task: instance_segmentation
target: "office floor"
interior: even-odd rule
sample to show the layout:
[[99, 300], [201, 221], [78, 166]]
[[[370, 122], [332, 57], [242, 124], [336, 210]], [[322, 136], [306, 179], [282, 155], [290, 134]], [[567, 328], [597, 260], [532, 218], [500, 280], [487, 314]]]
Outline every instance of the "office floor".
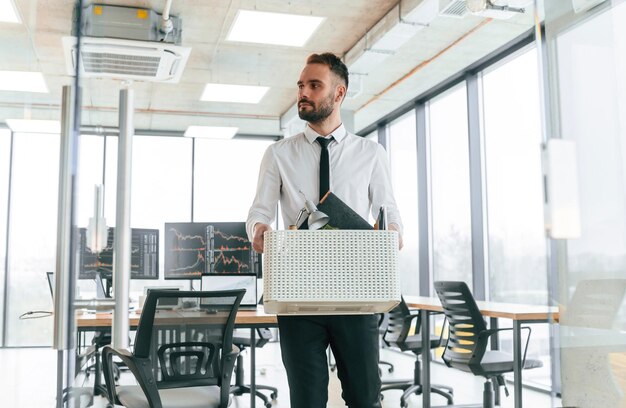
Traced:
[[[0, 349], [0, 406], [16, 408], [37, 408], [54, 407], [56, 380], [56, 352], [49, 349]], [[287, 381], [280, 357], [279, 343], [269, 343], [264, 348], [257, 350], [257, 383], [278, 386], [279, 395], [273, 406], [278, 408], [289, 407], [289, 399]], [[459, 404], [476, 403], [482, 400], [483, 381], [469, 374], [447, 368], [439, 364], [432, 364], [432, 371], [433, 382], [451, 385], [455, 388], [455, 403]], [[381, 358], [395, 364], [395, 370], [393, 374], [384, 373], [383, 379], [398, 379], [411, 378], [413, 367], [412, 355], [405, 355], [389, 350], [382, 350]], [[552, 403], [549, 395], [545, 393], [524, 389], [524, 406], [535, 408], [547, 408], [559, 406], [559, 402]], [[328, 408], [337, 408], [344, 407], [340, 384], [335, 374], [331, 373]], [[384, 393], [383, 408], [399, 407], [400, 391], [389, 391]], [[249, 394], [232, 399], [231, 408], [248, 408], [250, 404]], [[409, 400], [410, 408], [421, 407], [421, 397], [415, 395]], [[503, 399], [502, 407], [513, 407], [513, 396]], [[443, 405], [446, 401], [435, 395], [432, 399], [433, 405]], [[97, 397], [94, 402], [94, 407], [105, 407], [104, 399]], [[122, 377], [122, 382], [133, 381], [126, 372]], [[257, 407], [262, 408], [261, 400], [257, 399]]]

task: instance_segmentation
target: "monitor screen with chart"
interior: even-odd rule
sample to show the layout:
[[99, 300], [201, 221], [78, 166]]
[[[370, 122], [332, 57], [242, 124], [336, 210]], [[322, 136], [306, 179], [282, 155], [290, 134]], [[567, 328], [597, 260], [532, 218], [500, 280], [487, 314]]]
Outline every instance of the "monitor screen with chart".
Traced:
[[251, 244], [248, 240], [244, 222], [213, 222], [209, 223], [165, 223], [165, 264], [164, 273], [165, 279], [200, 279], [202, 275], [237, 276], [247, 275], [258, 276], [261, 268], [260, 255], [253, 251]]
[[[151, 229], [133, 228], [131, 231], [131, 279], [140, 279], [155, 280], [159, 278], [159, 229]], [[115, 233], [114, 228], [108, 228], [107, 237], [107, 243], [104, 249], [99, 252], [93, 251], [89, 248], [87, 238], [87, 230], [84, 228], [79, 228], [78, 254], [79, 260], [79, 279], [94, 279], [98, 271], [101, 277], [109, 279], [112, 277], [113, 269], [113, 257]]]

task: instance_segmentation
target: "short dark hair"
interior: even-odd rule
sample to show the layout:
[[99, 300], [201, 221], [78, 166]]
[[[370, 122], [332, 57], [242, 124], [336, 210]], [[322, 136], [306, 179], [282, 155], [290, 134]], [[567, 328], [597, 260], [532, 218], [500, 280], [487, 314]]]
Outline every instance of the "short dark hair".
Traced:
[[328, 66], [332, 72], [340, 78], [344, 83], [347, 90], [349, 82], [348, 77], [349, 76], [347, 67], [341, 60], [341, 59], [334, 54], [329, 52], [319, 54], [311, 54], [307, 59], [306, 64], [322, 64]]

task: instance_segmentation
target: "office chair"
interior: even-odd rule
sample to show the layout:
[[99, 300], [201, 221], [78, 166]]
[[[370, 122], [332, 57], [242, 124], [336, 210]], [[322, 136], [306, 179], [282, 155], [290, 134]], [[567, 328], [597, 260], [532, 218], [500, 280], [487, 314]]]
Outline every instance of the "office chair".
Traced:
[[[440, 336], [431, 335], [429, 344], [423, 345], [422, 339], [420, 331], [421, 323], [420, 315], [417, 313], [411, 313], [403, 298], [400, 304], [393, 309], [388, 314], [388, 325], [386, 333], [383, 337], [383, 341], [389, 346], [398, 348], [402, 351], [410, 351], [416, 355], [414, 367], [414, 376], [412, 380], [404, 382], [395, 382], [383, 385], [380, 392], [395, 389], [404, 391], [400, 401], [400, 406], [403, 408], [408, 406], [408, 398], [413, 394], [418, 395], [422, 393], [421, 374], [421, 362], [419, 358], [424, 346], [430, 349], [439, 347], [442, 340]], [[441, 395], [446, 398], [448, 406], [453, 404], [453, 391], [450, 387], [434, 384], [431, 388], [432, 392]], [[412, 327], [413, 320], [415, 320], [415, 333], [410, 335]]]
[[[271, 331], [267, 328], [256, 328], [256, 340], [253, 346], [252, 344], [248, 329], [236, 329], [233, 339], [233, 344], [243, 351], [245, 347], [252, 347], [261, 348], [272, 339]], [[235, 373], [235, 384], [231, 386], [230, 393], [236, 396], [240, 396], [251, 391], [250, 386], [244, 384], [244, 362], [243, 357], [240, 353], [237, 358]], [[272, 405], [271, 400], [277, 399], [278, 391], [276, 387], [256, 384], [256, 396], [262, 399], [266, 408], [270, 408]], [[258, 390], [263, 389], [271, 391], [270, 398]], [[255, 373], [250, 374], [255, 376]]]
[[[133, 352], [115, 349], [109, 346], [103, 347], [102, 356], [109, 403], [132, 408], [227, 408], [229, 401], [230, 387], [235, 361], [239, 351], [232, 343], [234, 325], [238, 307], [246, 290], [188, 291], [154, 290], [149, 292], [138, 324]], [[139, 385], [116, 386], [113, 376], [113, 356], [122, 360], [129, 368]], [[192, 309], [177, 308], [173, 310], [157, 309], [159, 299], [172, 300], [177, 297], [179, 305], [194, 304]]]
[[[511, 328], [495, 329], [488, 329], [481, 313], [468, 287], [464, 282], [448, 281], [436, 281], [433, 286], [442, 304], [449, 326], [449, 334], [442, 358], [447, 366], [470, 372], [477, 376], [482, 376], [486, 378], [484, 386], [482, 407], [487, 408], [494, 408], [494, 387], [505, 386], [505, 391], [508, 396], [503, 374], [514, 371], [513, 355], [499, 350], [488, 350], [487, 348], [490, 336], [505, 330], [512, 330]], [[522, 368], [529, 369], [543, 366], [540, 360], [525, 359], [531, 331], [529, 327], [522, 327], [522, 330], [528, 330], [528, 335], [522, 361]]]

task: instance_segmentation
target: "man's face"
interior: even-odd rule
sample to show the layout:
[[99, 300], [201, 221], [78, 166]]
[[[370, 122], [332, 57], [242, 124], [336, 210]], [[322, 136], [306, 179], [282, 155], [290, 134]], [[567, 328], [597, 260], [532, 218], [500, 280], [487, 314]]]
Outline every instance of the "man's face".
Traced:
[[337, 96], [337, 80], [334, 75], [326, 65], [313, 63], [306, 65], [301, 74], [298, 83], [298, 114], [301, 119], [313, 124], [322, 122], [331, 115], [336, 105], [341, 100]]

